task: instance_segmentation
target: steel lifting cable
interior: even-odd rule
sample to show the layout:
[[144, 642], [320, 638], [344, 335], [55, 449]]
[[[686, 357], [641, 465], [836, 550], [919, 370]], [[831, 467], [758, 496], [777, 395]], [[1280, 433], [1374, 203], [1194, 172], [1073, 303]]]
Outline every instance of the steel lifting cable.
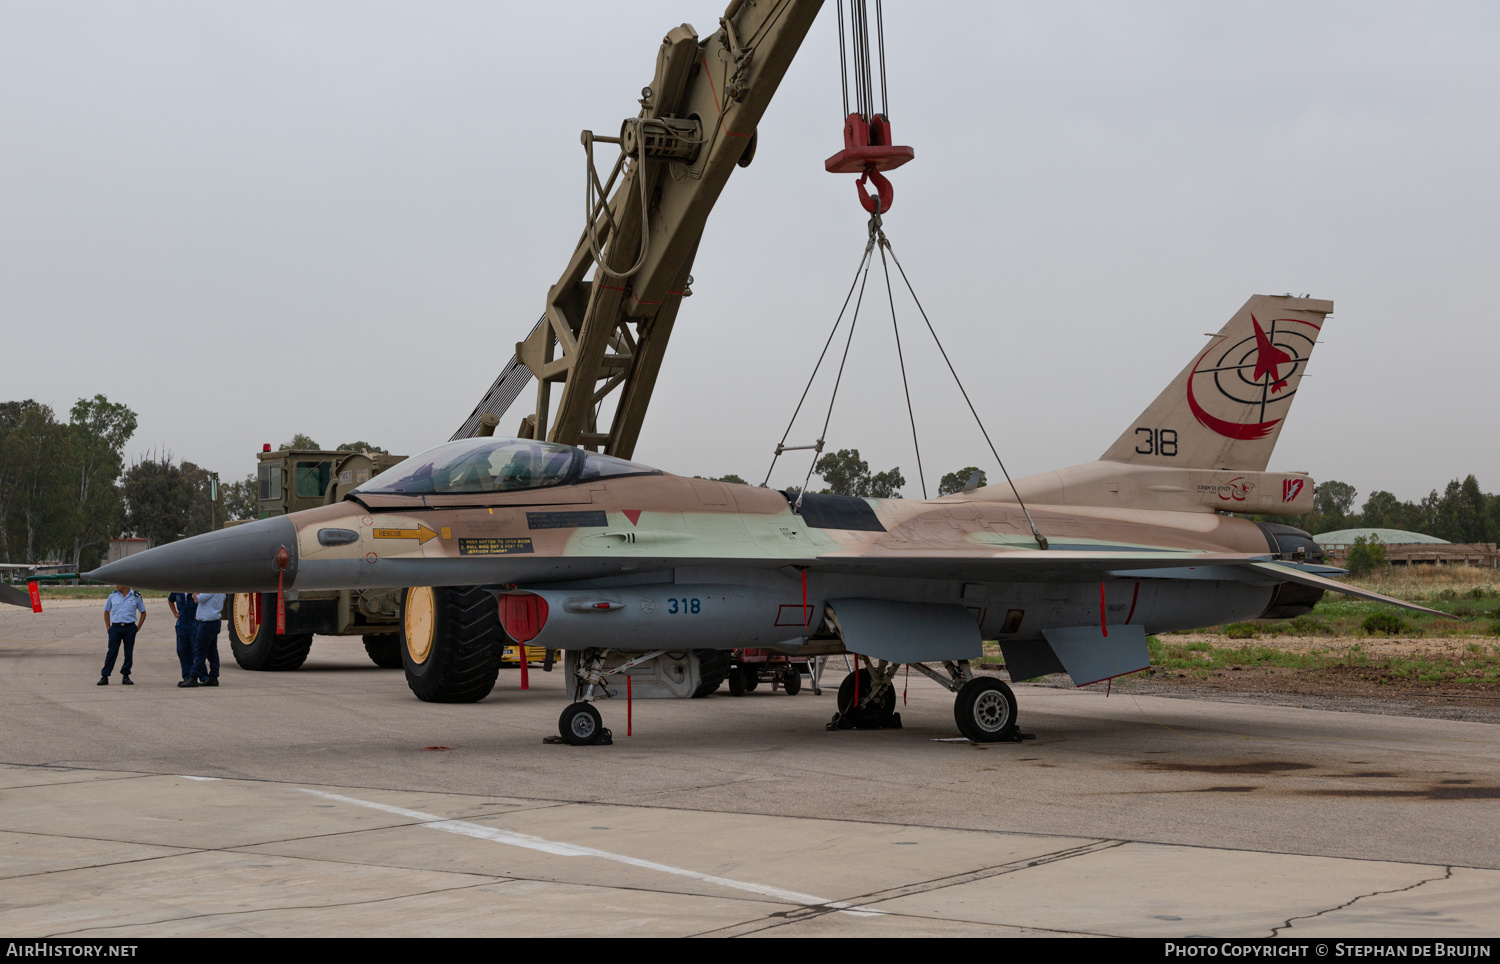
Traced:
[[882, 264], [887, 290], [900, 368], [912, 432], [913, 442], [918, 468], [919, 479], [924, 500], [927, 495], [914, 414], [905, 367], [888, 268], [885, 255], [889, 246], [880, 227], [880, 219], [877, 213], [871, 219], [873, 230], [878, 233]]
[[[862, 274], [854, 312], [851, 318], [851, 325], [835, 382], [823, 428], [820, 434], [819, 451], [826, 436], [837, 394], [857, 323], [858, 315], [868, 275], [869, 247], [868, 245], [865, 261], [866, 266]], [[816, 468], [818, 458], [815, 454], [795, 504], [794, 511], [799, 511], [811, 477]], [[871, 245], [874, 239], [872, 230]]]
[[836, 4], [841, 75], [841, 79], [843, 98], [843, 113], [841, 117], [841, 121], [849, 115], [848, 73], [845, 49], [845, 32], [842, 0], [837, 0]]
[[[767, 487], [776, 463], [781, 453], [790, 450], [785, 443], [805, 401], [828, 350], [841, 324], [842, 319], [861, 277], [872, 254], [874, 243], [873, 237], [865, 249], [838, 316], [821, 352], [782, 438], [776, 448], [772, 461], [765, 478], [761, 485]], [[813, 447], [821, 455], [824, 440], [821, 436]]]
[[1048, 541], [1041, 533], [1020, 495], [966, 390], [910, 282], [899, 260], [884, 233], [880, 230], [878, 240], [883, 250], [890, 253], [891, 259], [896, 265], [943, 358], [978, 425], [1009, 486], [1029, 524], [1034, 538], [1042, 549], [1048, 549]]

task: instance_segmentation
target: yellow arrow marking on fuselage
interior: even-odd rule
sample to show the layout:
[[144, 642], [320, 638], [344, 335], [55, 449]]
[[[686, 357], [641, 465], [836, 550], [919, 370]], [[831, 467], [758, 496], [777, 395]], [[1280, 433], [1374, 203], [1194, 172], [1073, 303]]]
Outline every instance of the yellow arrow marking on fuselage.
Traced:
[[373, 536], [377, 539], [417, 539], [420, 545], [431, 539], [437, 537], [438, 533], [424, 525], [420, 525], [416, 528], [409, 529], [391, 528], [380, 528], [374, 529]]

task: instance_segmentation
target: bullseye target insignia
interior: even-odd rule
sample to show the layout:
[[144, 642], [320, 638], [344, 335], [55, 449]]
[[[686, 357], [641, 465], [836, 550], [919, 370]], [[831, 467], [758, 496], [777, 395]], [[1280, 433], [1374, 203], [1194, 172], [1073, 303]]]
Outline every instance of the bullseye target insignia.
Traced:
[[1320, 328], [1315, 323], [1294, 319], [1274, 319], [1266, 329], [1252, 314], [1253, 335], [1232, 343], [1220, 338], [1199, 357], [1188, 377], [1186, 392], [1190, 409], [1201, 424], [1224, 437], [1246, 441], [1265, 438], [1283, 418], [1296, 390], [1293, 380], [1301, 375]]

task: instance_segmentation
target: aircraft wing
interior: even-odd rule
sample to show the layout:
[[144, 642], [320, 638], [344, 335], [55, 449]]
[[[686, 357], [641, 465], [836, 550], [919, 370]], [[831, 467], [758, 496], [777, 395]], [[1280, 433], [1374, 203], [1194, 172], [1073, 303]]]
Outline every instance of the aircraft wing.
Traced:
[[1200, 552], [1177, 550], [1093, 550], [1089, 549], [1007, 550], [980, 549], [940, 552], [896, 550], [882, 550], [877, 554], [853, 551], [819, 555], [809, 568], [815, 571], [849, 574], [985, 580], [1007, 579], [1074, 582], [1099, 581], [1116, 570], [1189, 569], [1204, 567], [1242, 566], [1267, 559], [1266, 554]]

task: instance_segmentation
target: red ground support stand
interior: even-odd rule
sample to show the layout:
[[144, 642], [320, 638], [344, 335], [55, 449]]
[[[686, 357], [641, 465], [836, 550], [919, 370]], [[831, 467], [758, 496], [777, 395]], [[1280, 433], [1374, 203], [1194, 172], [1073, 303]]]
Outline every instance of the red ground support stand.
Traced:
[[[889, 121], [882, 114], [876, 114], [867, 122], [860, 113], [850, 113], [844, 126], [844, 149], [825, 160], [825, 169], [831, 173], [862, 173], [855, 185], [862, 205], [868, 213], [884, 215], [889, 212], [893, 199], [893, 186], [880, 172], [892, 170], [914, 159], [914, 148], [892, 145]], [[863, 187], [867, 180], [872, 181], [879, 197], [868, 194]]]

